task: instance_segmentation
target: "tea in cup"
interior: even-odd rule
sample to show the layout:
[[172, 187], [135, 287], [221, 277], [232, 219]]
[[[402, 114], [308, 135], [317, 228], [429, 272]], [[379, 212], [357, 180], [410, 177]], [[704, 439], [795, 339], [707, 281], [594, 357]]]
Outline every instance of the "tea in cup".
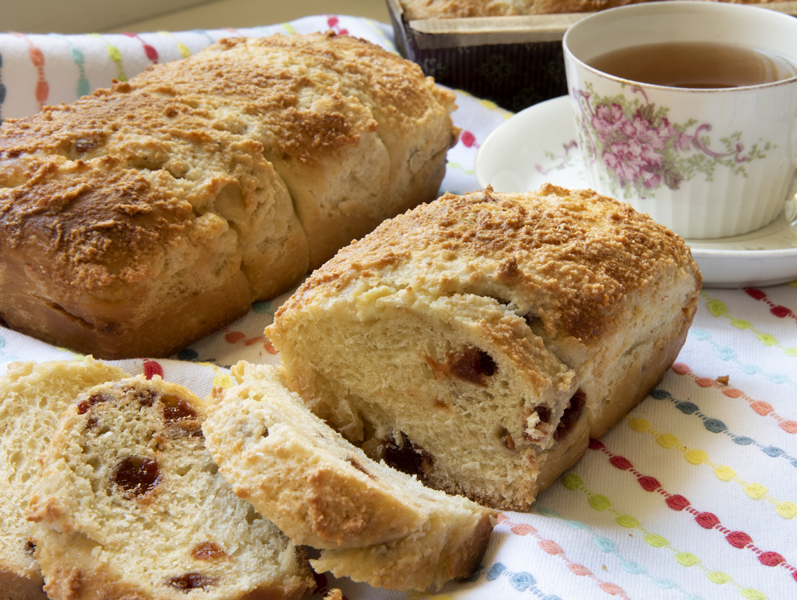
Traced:
[[797, 94], [797, 18], [767, 9], [726, 3], [673, 1], [634, 5], [599, 12], [580, 21], [567, 30], [563, 41], [569, 94], [574, 111], [579, 148], [585, 160], [591, 186], [600, 193], [623, 200], [688, 239], [719, 238], [752, 232], [772, 222], [782, 212], [795, 170]]

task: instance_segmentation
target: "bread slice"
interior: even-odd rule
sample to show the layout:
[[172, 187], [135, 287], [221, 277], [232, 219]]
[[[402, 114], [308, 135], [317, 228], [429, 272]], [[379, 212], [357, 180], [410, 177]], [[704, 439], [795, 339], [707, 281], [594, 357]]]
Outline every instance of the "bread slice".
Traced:
[[318, 558], [310, 561], [315, 569], [387, 589], [402, 590], [436, 588], [453, 578], [469, 575], [478, 564], [486, 548], [493, 526], [494, 512], [460, 496], [452, 496], [424, 487], [418, 480], [372, 460], [313, 415], [296, 395], [289, 391], [276, 367], [257, 366], [242, 362], [231, 369], [238, 385], [228, 389], [216, 388], [204, 426], [209, 450], [238, 495], [247, 500], [262, 514], [275, 522], [294, 542], [322, 549]]
[[201, 425], [205, 412], [204, 403], [185, 388], [153, 378], [150, 382], [141, 376], [91, 388], [68, 409], [43, 456], [29, 502], [28, 518], [38, 524], [34, 532], [36, 555], [47, 582], [45, 589], [53, 600], [93, 600], [100, 598], [151, 600], [186, 599], [200, 590], [207, 600], [300, 599], [315, 585], [307, 560], [276, 527], [235, 496], [205, 448]]
[[27, 362], [10, 363], [0, 381], [0, 524], [0, 599], [5, 600], [47, 600], [42, 587], [44, 583], [38, 563], [33, 556], [35, 546], [31, 539], [31, 525], [24, 516], [37, 467], [37, 458], [52, 436], [63, 412], [80, 393], [98, 384], [127, 377], [122, 370], [87, 357], [84, 361], [55, 361], [38, 364]]
[[465, 495], [484, 504], [501, 509], [528, 510], [537, 494], [584, 453], [590, 436], [599, 437], [650, 391], [674, 360], [683, 343], [696, 308], [701, 276], [686, 244], [678, 236], [627, 205], [586, 190], [573, 191], [546, 184], [535, 193], [509, 194], [485, 190], [462, 196], [448, 195], [388, 221], [317, 270], [279, 310], [266, 333], [278, 351], [289, 384], [313, 411], [369, 454], [413, 473], [433, 487]]

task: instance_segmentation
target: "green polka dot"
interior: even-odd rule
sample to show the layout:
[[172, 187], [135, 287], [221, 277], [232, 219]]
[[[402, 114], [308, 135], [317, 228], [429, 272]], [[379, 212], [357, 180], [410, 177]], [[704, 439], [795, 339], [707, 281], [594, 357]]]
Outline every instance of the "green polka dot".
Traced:
[[621, 515], [616, 518], [616, 522], [620, 525], [626, 528], [637, 528], [640, 524], [635, 518], [629, 515]]
[[654, 547], [660, 548], [668, 545], [669, 543], [667, 539], [660, 535], [656, 534], [649, 534], [644, 537], [645, 542]]
[[727, 312], [727, 309], [723, 302], [716, 300], [710, 300], [707, 304], [707, 306], [713, 316], [718, 317], [722, 315]]
[[591, 495], [588, 501], [591, 506], [598, 511], [602, 511], [612, 506], [609, 499], [602, 495]]
[[691, 567], [696, 565], [701, 562], [699, 558], [693, 554], [686, 552], [680, 552], [675, 555], [675, 559], [682, 565], [687, 567]]
[[717, 571], [706, 573], [709, 580], [716, 584], [722, 585], [727, 583], [731, 581], [731, 577], [724, 573]]
[[758, 338], [764, 345], [769, 346], [774, 346], [778, 344], [777, 340], [774, 336], [767, 334], [758, 334]]
[[572, 490], [577, 490], [583, 486], [583, 481], [578, 475], [572, 474], [565, 474], [561, 479], [562, 483], [567, 489]]
[[751, 325], [748, 321], [740, 319], [735, 319], [731, 321], [731, 325], [737, 328], [742, 329], [748, 329], [752, 326]]

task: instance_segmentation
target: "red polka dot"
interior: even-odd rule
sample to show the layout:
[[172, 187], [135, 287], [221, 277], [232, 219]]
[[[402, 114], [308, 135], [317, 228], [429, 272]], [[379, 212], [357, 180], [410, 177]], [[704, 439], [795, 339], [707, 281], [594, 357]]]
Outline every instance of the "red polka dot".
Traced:
[[599, 586], [599, 588], [608, 594], [613, 596], [620, 595], [624, 595], [625, 593], [623, 589], [615, 584], [608, 582], [602, 582]]
[[795, 581], [797, 581], [797, 570], [796, 570], [792, 572], [792, 576]]
[[703, 377], [701, 378], [696, 379], [696, 383], [701, 387], [706, 388], [712, 387], [714, 385], [715, 381], [709, 378]]
[[649, 476], [643, 476], [638, 479], [639, 483], [645, 491], [651, 492], [661, 487], [659, 481], [653, 477]]
[[570, 564], [568, 564], [568, 568], [577, 576], [589, 576], [593, 574], [588, 568], [583, 565], [572, 563]]
[[233, 344], [238, 342], [246, 338], [246, 336], [244, 333], [237, 331], [226, 333], [225, 338], [227, 342]]
[[633, 465], [629, 460], [624, 457], [620, 456], [615, 456], [610, 459], [610, 463], [617, 468], [621, 470], [626, 470], [631, 469]]
[[541, 540], [539, 543], [540, 548], [547, 553], [553, 555], [559, 555], [564, 553], [563, 549], [557, 543], [550, 540]]
[[327, 22], [329, 27], [333, 28], [338, 25], [339, 21], [337, 17], [330, 17]]
[[509, 522], [509, 518], [505, 515], [506, 514], [500, 513], [497, 518], [497, 522], [500, 523]]
[[789, 420], [780, 423], [780, 427], [787, 432], [792, 434], [797, 433], [797, 422]]
[[766, 415], [773, 411], [773, 407], [769, 403], [762, 401], [756, 401], [751, 404], [751, 408], [760, 415]]
[[605, 445], [600, 441], [596, 439], [590, 439], [589, 444], [589, 448], [593, 450], [601, 450], [605, 449]]
[[733, 547], [738, 548], [743, 548], [748, 545], [752, 543], [752, 538], [747, 534], [743, 532], [739, 531], [734, 531], [727, 534], [726, 539]]
[[744, 394], [741, 390], [734, 388], [727, 388], [722, 390], [722, 393], [727, 396], [731, 398], [736, 398], [740, 397]]
[[264, 346], [266, 350], [269, 354], [275, 355], [279, 352], [273, 345], [271, 341], [267, 340], [264, 342]]
[[691, 372], [691, 368], [684, 363], [674, 363], [671, 368], [675, 372], [680, 375], [684, 375]]
[[776, 306], [771, 309], [771, 313], [776, 316], [780, 318], [784, 318], [792, 314], [790, 309], [784, 306]]
[[667, 498], [666, 502], [669, 507], [674, 510], [681, 511], [691, 504], [684, 496], [680, 495], [674, 495]]
[[518, 535], [526, 535], [535, 533], [536, 529], [532, 526], [527, 524], [519, 524], [512, 526], [510, 530], [514, 533]]
[[469, 148], [475, 145], [476, 141], [475, 136], [471, 132], [467, 131], [462, 131], [460, 135], [460, 139], [465, 146]]
[[163, 370], [161, 365], [158, 362], [146, 360], [144, 362], [144, 372], [146, 379], [150, 380], [156, 375], [163, 378]]
[[717, 526], [720, 522], [717, 516], [712, 513], [708, 512], [702, 512], [695, 517], [695, 519], [700, 526], [706, 529], [711, 529]]
[[785, 562], [785, 558], [777, 552], [770, 552], [763, 552], [759, 557], [759, 561], [766, 566], [776, 566], [784, 562]]
[[761, 300], [767, 296], [763, 291], [753, 288], [748, 288], [744, 291], [752, 297], [757, 300]]

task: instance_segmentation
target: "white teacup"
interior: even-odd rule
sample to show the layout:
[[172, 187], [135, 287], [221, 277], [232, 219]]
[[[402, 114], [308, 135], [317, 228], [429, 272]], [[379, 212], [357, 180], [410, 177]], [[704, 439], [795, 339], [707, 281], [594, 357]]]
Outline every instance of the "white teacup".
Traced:
[[569, 95], [574, 109], [580, 150], [586, 161], [591, 184], [597, 192], [623, 200], [688, 239], [727, 237], [754, 231], [772, 222], [782, 211], [795, 169], [797, 98], [797, 70], [780, 73], [786, 78], [767, 83], [706, 89], [643, 83], [604, 73], [588, 64], [608, 52], [651, 44], [707, 42], [736, 44], [784, 57], [788, 66], [797, 65], [797, 18], [767, 9], [726, 3], [673, 1], [638, 4], [597, 13], [574, 24], [563, 37]]

